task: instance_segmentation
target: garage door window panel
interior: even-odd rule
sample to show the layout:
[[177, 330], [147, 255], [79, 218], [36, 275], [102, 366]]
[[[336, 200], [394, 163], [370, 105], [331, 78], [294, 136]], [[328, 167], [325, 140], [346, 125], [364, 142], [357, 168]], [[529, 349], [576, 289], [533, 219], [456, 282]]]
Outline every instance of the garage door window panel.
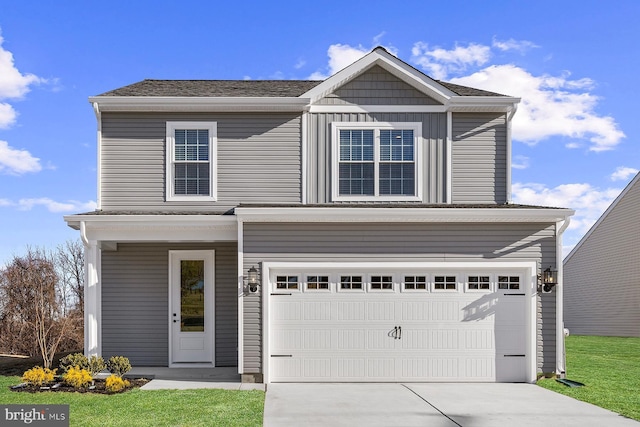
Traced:
[[468, 275], [467, 278], [466, 287], [466, 291], [471, 292], [491, 292], [491, 283], [490, 276], [486, 275]]
[[404, 276], [404, 280], [402, 284], [402, 290], [406, 292], [428, 292], [428, 288], [427, 276], [421, 275], [415, 275], [410, 276]]
[[521, 290], [520, 281], [520, 276], [508, 276], [498, 276], [498, 290]]
[[339, 290], [347, 292], [350, 291], [357, 291], [364, 292], [364, 287], [363, 276], [357, 275], [355, 276], [340, 276]]
[[457, 276], [447, 275], [434, 275], [433, 292], [457, 292], [458, 288]]
[[299, 281], [299, 275], [277, 275], [276, 278], [275, 288], [280, 291], [285, 290], [300, 290]]
[[327, 292], [330, 291], [330, 287], [329, 276], [325, 275], [306, 275], [306, 290], [314, 292], [321, 291]]
[[381, 276], [375, 275], [371, 276], [370, 291], [375, 292], [385, 291], [388, 292], [394, 292], [393, 280], [393, 276]]

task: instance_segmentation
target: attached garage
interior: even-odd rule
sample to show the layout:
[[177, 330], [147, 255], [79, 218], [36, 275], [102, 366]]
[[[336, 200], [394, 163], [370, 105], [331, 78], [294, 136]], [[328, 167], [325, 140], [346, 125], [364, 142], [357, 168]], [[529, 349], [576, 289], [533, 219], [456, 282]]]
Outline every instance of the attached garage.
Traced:
[[452, 263], [263, 263], [263, 296], [265, 303], [263, 314], [265, 345], [264, 363], [266, 382], [388, 382], [433, 381], [532, 382], [535, 378], [535, 262], [465, 262]]

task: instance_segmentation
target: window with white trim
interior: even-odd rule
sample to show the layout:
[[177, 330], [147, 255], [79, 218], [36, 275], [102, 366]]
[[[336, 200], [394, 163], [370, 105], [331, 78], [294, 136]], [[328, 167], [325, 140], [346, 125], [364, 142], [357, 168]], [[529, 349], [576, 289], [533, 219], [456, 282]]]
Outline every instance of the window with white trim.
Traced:
[[422, 168], [419, 153], [419, 142], [421, 138], [421, 123], [383, 123], [341, 122], [333, 124], [333, 146], [334, 157], [332, 167], [333, 174], [332, 189], [334, 200], [420, 200]]
[[404, 286], [404, 290], [410, 290], [425, 291], [428, 289], [427, 284], [426, 276], [404, 276], [404, 280], [403, 284]]
[[363, 290], [363, 281], [362, 276], [340, 276], [340, 290]]
[[329, 290], [329, 276], [323, 275], [319, 275], [317, 276], [307, 276], [306, 285], [307, 290]]
[[490, 290], [490, 277], [488, 276], [471, 275], [467, 277], [467, 290]]
[[453, 290], [457, 290], [457, 281], [456, 276], [434, 276], [434, 291]]
[[173, 201], [191, 201], [216, 200], [216, 164], [217, 122], [166, 122], [166, 146], [167, 159], [166, 172], [166, 200]]
[[371, 280], [370, 287], [371, 290], [393, 290], [393, 280], [392, 276], [371, 276]]
[[515, 290], [520, 289], [520, 276], [498, 276], [498, 288], [501, 290]]
[[295, 290], [299, 289], [299, 285], [298, 276], [290, 275], [292, 276], [286, 275], [277, 275], [276, 278], [276, 290], [290, 290], [294, 289]]

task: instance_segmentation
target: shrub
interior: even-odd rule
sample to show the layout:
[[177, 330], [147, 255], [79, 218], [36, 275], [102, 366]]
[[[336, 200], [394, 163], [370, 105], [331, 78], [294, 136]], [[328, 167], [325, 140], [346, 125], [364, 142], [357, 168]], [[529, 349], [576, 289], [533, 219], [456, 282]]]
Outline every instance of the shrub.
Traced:
[[92, 374], [90, 375], [94, 375], [106, 369], [106, 365], [104, 360], [102, 357], [93, 355], [89, 359], [87, 365], [87, 370]]
[[55, 376], [56, 370], [51, 370], [37, 366], [24, 372], [22, 379], [24, 382], [38, 386], [42, 386], [44, 384], [49, 383], [53, 381]]
[[70, 354], [66, 356], [60, 360], [60, 368], [66, 373], [70, 368], [75, 367], [81, 369], [89, 369], [89, 361], [86, 356], [81, 353], [73, 353], [75, 354]]
[[121, 377], [125, 374], [131, 369], [131, 365], [128, 358], [121, 356], [112, 356], [107, 363], [107, 369], [113, 374], [119, 377]]
[[92, 376], [88, 370], [84, 369], [80, 369], [76, 367], [70, 367], [67, 371], [63, 376], [63, 380], [68, 384], [75, 388], [81, 388], [86, 386], [92, 382], [93, 380]]
[[114, 393], [119, 392], [130, 386], [130, 381], [124, 380], [120, 377], [114, 374], [112, 374], [107, 378], [105, 383], [105, 387], [108, 392]]

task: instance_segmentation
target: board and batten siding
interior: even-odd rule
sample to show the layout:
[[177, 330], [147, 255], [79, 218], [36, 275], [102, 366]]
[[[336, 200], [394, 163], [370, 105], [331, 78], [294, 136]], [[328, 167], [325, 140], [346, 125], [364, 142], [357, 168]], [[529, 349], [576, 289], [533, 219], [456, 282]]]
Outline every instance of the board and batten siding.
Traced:
[[[424, 203], [443, 203], [446, 197], [445, 158], [445, 143], [447, 126], [445, 113], [312, 113], [310, 117], [310, 124], [307, 131], [308, 148], [307, 153], [307, 203], [332, 203], [331, 186], [332, 175], [331, 168], [334, 155], [331, 151], [332, 122], [357, 122], [368, 123], [383, 122], [387, 123], [418, 122], [422, 123], [422, 140], [418, 142], [422, 145], [422, 157], [420, 161], [425, 165], [423, 179], [423, 191], [422, 198]], [[335, 202], [339, 203], [356, 203], [354, 202]]]
[[507, 202], [507, 130], [506, 115], [501, 113], [452, 113], [452, 203], [475, 203], [502, 204]]
[[[359, 223], [353, 224], [302, 223], [289, 224], [272, 223], [244, 223], [244, 270], [264, 262], [346, 262], [442, 262], [495, 260], [534, 261], [540, 266], [555, 266], [555, 224], [388, 224]], [[244, 357], [245, 373], [260, 373], [262, 368], [261, 353], [262, 337], [260, 296], [253, 295], [244, 299], [245, 318], [243, 322], [244, 334]], [[537, 369], [541, 372], [553, 372], [555, 368], [555, 309], [551, 303], [556, 294], [544, 295], [544, 307], [538, 300], [537, 327]]]
[[168, 333], [169, 323], [168, 300], [169, 250], [215, 250], [215, 366], [237, 366], [237, 243], [225, 243], [199, 244], [143, 243], [119, 243], [117, 251], [102, 251], [102, 354], [105, 359], [114, 355], [128, 356], [133, 366], [168, 366]]
[[[103, 210], [176, 211], [194, 210], [203, 211], [217, 211], [231, 208], [242, 202], [251, 203], [297, 203], [301, 201], [300, 143], [301, 139], [300, 113], [174, 113], [118, 113], [104, 112], [102, 117], [101, 160], [101, 201]], [[217, 202], [193, 202], [165, 201], [165, 151], [166, 125], [167, 121], [217, 121]]]
[[361, 74], [318, 101], [318, 105], [442, 105], [438, 101], [426, 95], [377, 65]]
[[579, 245], [564, 264], [564, 299], [565, 325], [572, 334], [585, 335], [640, 337], [640, 222], [638, 218], [640, 207], [640, 178], [637, 177]]

